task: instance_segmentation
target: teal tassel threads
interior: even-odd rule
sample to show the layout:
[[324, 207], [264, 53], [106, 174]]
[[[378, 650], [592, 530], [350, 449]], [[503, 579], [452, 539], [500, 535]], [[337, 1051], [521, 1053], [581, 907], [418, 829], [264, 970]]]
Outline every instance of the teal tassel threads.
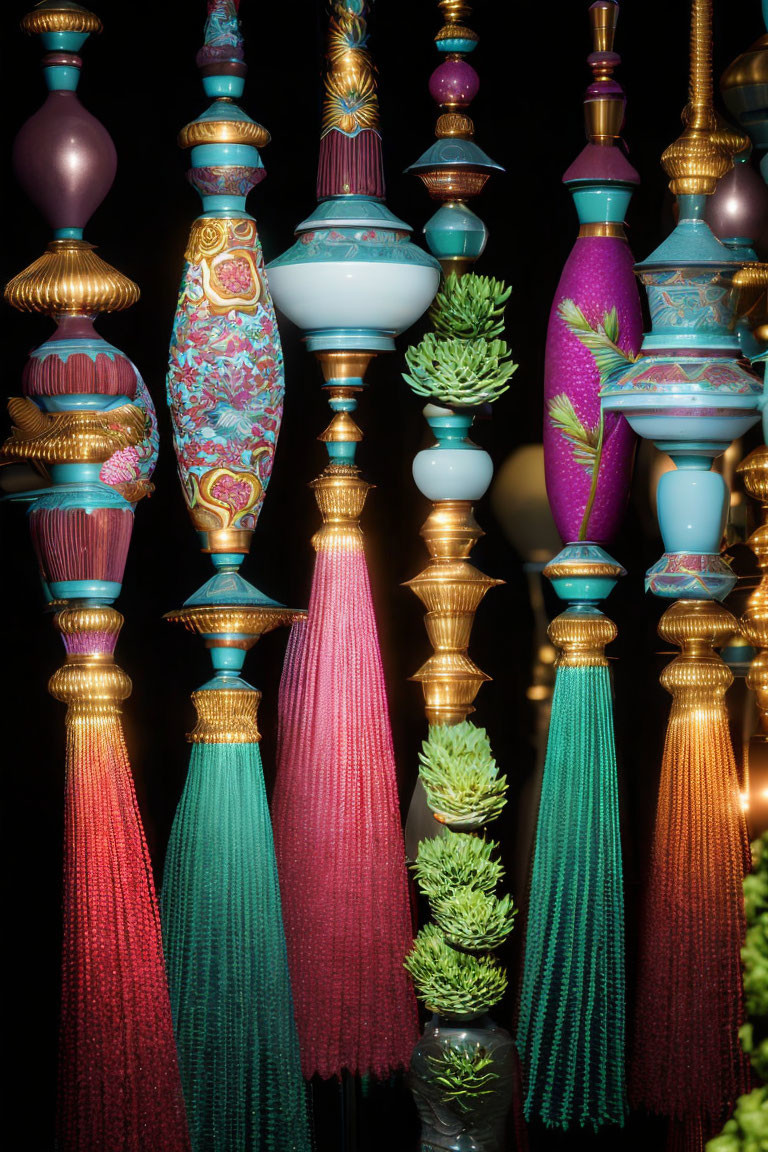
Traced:
[[617, 634], [614, 625], [594, 608], [563, 612], [550, 626], [550, 637], [560, 649], [538, 821], [530, 897], [518, 1037], [518, 1044], [526, 1072], [526, 1118], [540, 1117], [549, 1126], [622, 1124], [626, 1109], [624, 1064], [625, 1028], [624, 921], [617, 778], [610, 678], [603, 648]]
[[[175, 818], [167, 854], [161, 904], [167, 971], [193, 1152], [309, 1152], [310, 1142], [304, 1083], [301, 1074], [272, 835], [255, 720], [258, 692], [243, 690], [208, 690], [193, 694], [200, 719], [190, 739], [194, 740], [188, 776]], [[250, 742], [207, 742], [212, 738], [241, 740], [250, 734]]]

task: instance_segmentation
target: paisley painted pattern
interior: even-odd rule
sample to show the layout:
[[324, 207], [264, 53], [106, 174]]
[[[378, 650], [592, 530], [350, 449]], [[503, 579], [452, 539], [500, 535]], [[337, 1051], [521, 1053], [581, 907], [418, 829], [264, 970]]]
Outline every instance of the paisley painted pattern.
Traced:
[[192, 227], [170, 348], [167, 390], [180, 477], [194, 525], [201, 531], [223, 528], [254, 529], [270, 476], [282, 414], [284, 391], [283, 357], [255, 220], [200, 218]]
[[746, 395], [762, 393], [762, 387], [758, 378], [735, 361], [719, 358], [693, 357], [655, 357], [651, 354], [640, 359], [635, 366], [629, 369], [613, 392], [630, 389], [651, 392], [663, 391], [666, 395], [687, 394], [694, 392]]
[[432, 256], [412, 243], [408, 232], [384, 228], [329, 228], [304, 232], [300, 235], [296, 244], [271, 262], [270, 267], [329, 261], [358, 261], [368, 263], [402, 263], [434, 267], [436, 262]]
[[[601, 428], [600, 373], [595, 356], [564, 320], [560, 310], [564, 301], [573, 301], [591, 328], [598, 331], [615, 308], [616, 348], [630, 357], [638, 352], [642, 338], [642, 316], [631, 251], [624, 240], [614, 237], [578, 237], [564, 268], [550, 314], [545, 357], [545, 412], [543, 434], [547, 491], [558, 531], [565, 543], [578, 541], [589, 501], [593, 499], [584, 538], [606, 546], [619, 528], [629, 494], [635, 437], [624, 417], [607, 411]], [[569, 415], [575, 430], [583, 429], [581, 451], [574, 451], [574, 439], [563, 430], [564, 420], [552, 420], [552, 401], [559, 405], [562, 417]], [[592, 493], [593, 465], [597, 458], [596, 490]]]
[[695, 276], [687, 270], [673, 273], [643, 274], [643, 280], [648, 290], [648, 300], [654, 336], [681, 330], [718, 336], [732, 334], [735, 328], [738, 297], [728, 284], [713, 283], [713, 275], [710, 270]]

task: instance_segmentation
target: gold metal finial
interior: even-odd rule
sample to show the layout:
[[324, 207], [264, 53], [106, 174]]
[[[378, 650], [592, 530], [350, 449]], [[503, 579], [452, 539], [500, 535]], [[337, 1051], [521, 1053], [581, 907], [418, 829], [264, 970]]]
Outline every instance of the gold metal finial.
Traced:
[[608, 666], [608, 661], [605, 656], [605, 647], [617, 637], [617, 628], [609, 618], [603, 615], [585, 615], [573, 610], [566, 610], [554, 619], [548, 627], [547, 634], [558, 651], [556, 663], [558, 668], [573, 667], [589, 667]]
[[96, 15], [72, 0], [43, 0], [21, 19], [21, 29], [29, 35], [57, 32], [68, 32], [98, 34], [103, 30], [102, 22]]
[[721, 147], [730, 155], [732, 159], [751, 148], [749, 137], [741, 133], [720, 115], [715, 113], [716, 127], [711, 137], [717, 145]]
[[192, 701], [197, 713], [197, 723], [187, 737], [190, 743], [235, 744], [258, 743], [261, 739], [257, 716], [261, 693], [255, 690], [237, 689], [204, 689], [192, 693]]
[[312, 545], [317, 549], [334, 542], [347, 546], [362, 547], [362, 531], [359, 523], [368, 493], [372, 486], [360, 476], [360, 470], [355, 465], [328, 464], [320, 477], [310, 483], [324, 523], [312, 537]]
[[451, 39], [462, 39], [477, 42], [479, 38], [477, 34], [464, 23], [469, 19], [472, 10], [470, 4], [460, 0], [440, 0], [439, 4], [446, 22], [434, 37], [435, 42], [439, 44], [442, 40]]
[[235, 120], [223, 118], [215, 119], [209, 118], [194, 121], [186, 125], [179, 133], [178, 144], [183, 149], [212, 144], [240, 144], [261, 148], [270, 143], [271, 137], [267, 129], [255, 121], [249, 120]]
[[425, 625], [434, 653], [411, 679], [422, 683], [427, 720], [432, 725], [461, 723], [474, 709], [473, 702], [482, 684], [489, 679], [468, 656], [468, 648], [475, 612], [489, 589], [504, 582], [484, 575], [469, 562], [469, 554], [482, 532], [474, 517], [470, 501], [437, 501], [421, 531], [431, 557], [429, 564], [420, 574], [406, 583], [426, 607]]
[[62, 239], [50, 241], [44, 254], [6, 284], [4, 295], [8, 304], [21, 311], [42, 313], [52, 316], [71, 314], [91, 315], [123, 310], [138, 302], [140, 292], [136, 284], [96, 255], [93, 245], [83, 240]]
[[0, 447], [0, 458], [15, 461], [29, 460], [47, 464], [66, 463], [104, 463], [117, 451], [138, 444], [146, 435], [147, 414], [144, 410], [133, 404], [125, 404], [107, 411], [81, 410], [45, 413], [28, 397], [12, 397], [8, 404], [8, 409], [13, 425], [11, 437]]
[[601, 54], [613, 52], [615, 34], [617, 25], [619, 12], [618, 5], [614, 0], [597, 0], [589, 7], [589, 17], [592, 30], [593, 44], [593, 52]]
[[[206, 648], [230, 647], [248, 651], [266, 633], [280, 626], [286, 626], [306, 616], [306, 610], [291, 609], [280, 605], [260, 605], [248, 606], [222, 605], [218, 606], [190, 606], [166, 613], [163, 618], [173, 623], [182, 623], [190, 632], [213, 638], [206, 641]], [[233, 639], [222, 640], [222, 634], [229, 634]]]
[[752, 451], [736, 470], [743, 478], [746, 491], [761, 504], [763, 522], [750, 537], [747, 543], [756, 557], [761, 573], [760, 581], [748, 600], [745, 611], [739, 621], [742, 637], [759, 652], [752, 662], [746, 678], [747, 686], [754, 692], [758, 709], [760, 735], [763, 740], [768, 739], [768, 446], [762, 445]]
[[670, 190], [676, 195], [713, 195], [718, 181], [733, 165], [732, 155], [716, 138], [717, 125], [713, 105], [712, 64], [712, 0], [692, 0], [690, 58], [689, 101], [683, 113], [684, 132], [662, 155], [662, 166], [670, 179]]
[[439, 6], [447, 23], [453, 25], [461, 25], [470, 17], [472, 9], [470, 4], [464, 0], [439, 0]]
[[48, 688], [54, 698], [68, 705], [67, 726], [83, 720], [90, 722], [116, 716], [120, 712], [120, 703], [130, 695], [132, 686], [129, 677], [115, 664], [112, 650], [105, 650], [103, 634], [116, 638], [123, 624], [123, 616], [112, 607], [68, 608], [59, 611], [54, 618], [54, 624], [63, 636], [78, 635], [86, 638], [83, 647], [88, 648], [87, 637], [94, 634], [94, 651], [70, 652], [64, 665], [55, 672], [49, 681]]
[[719, 603], [705, 600], [681, 600], [672, 604], [664, 613], [659, 623], [658, 630], [661, 637], [681, 648], [681, 653], [662, 672], [660, 679], [662, 686], [671, 693], [677, 709], [716, 708], [722, 704], [725, 693], [732, 682], [734, 675], [714, 649], [724, 644], [737, 629], [736, 621], [732, 614]]

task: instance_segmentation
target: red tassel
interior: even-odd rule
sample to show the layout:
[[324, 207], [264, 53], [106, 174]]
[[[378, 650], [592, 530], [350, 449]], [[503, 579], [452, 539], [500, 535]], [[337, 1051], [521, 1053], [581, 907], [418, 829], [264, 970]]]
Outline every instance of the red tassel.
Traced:
[[319, 542], [307, 621], [293, 625], [281, 683], [278, 771], [273, 803], [273, 822], [295, 1008], [304, 1076], [331, 1077], [345, 1070], [382, 1076], [408, 1064], [418, 1031], [415, 997], [402, 964], [412, 942], [410, 906], [392, 740], [378, 638], [362, 541], [335, 537]]
[[57, 1135], [62, 1152], [185, 1152], [189, 1148], [166, 980], [154, 883], [117, 706], [110, 697], [127, 695], [130, 683], [108, 658], [115, 645], [116, 629], [68, 635], [62, 625], [67, 652], [98, 654], [98, 676], [84, 689], [89, 664], [67, 665], [50, 682], [53, 695], [68, 702], [64, 854], [64, 926]]
[[368, 129], [360, 131], [356, 136], [349, 136], [338, 130], [333, 129], [321, 138], [317, 182], [317, 198], [320, 200], [335, 196], [351, 194], [369, 196], [384, 200], [385, 194], [381, 140], [378, 132]]
[[133, 525], [133, 512], [127, 508], [97, 508], [87, 511], [81, 508], [34, 508], [30, 514], [31, 535], [45, 582], [72, 580], [100, 580], [121, 583], [123, 576]]

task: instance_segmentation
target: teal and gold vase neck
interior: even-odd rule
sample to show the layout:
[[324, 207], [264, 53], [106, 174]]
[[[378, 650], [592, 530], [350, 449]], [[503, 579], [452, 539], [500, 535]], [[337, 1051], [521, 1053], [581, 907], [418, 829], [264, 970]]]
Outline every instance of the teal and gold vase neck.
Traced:
[[627, 159], [621, 143], [621, 138], [626, 102], [623, 90], [612, 74], [622, 58], [613, 50], [619, 7], [613, 0], [596, 0], [589, 9], [592, 32], [592, 52], [587, 59], [594, 77], [584, 96], [584, 109], [587, 144], [562, 177], [573, 197], [583, 235], [623, 236], [621, 229], [634, 188], [639, 182], [639, 176]]
[[443, 58], [429, 79], [429, 91], [438, 108], [434, 142], [406, 171], [419, 177], [433, 200], [441, 205], [423, 229], [429, 249], [440, 262], [446, 275], [453, 271], [460, 274], [470, 268], [484, 250], [488, 234], [486, 226], [466, 203], [479, 196], [493, 172], [503, 172], [503, 168], [484, 152], [474, 141], [475, 126], [468, 112], [480, 86], [478, 73], [466, 57], [475, 51], [479, 37], [467, 24], [472, 8], [462, 0], [439, 0], [446, 21], [435, 37], [436, 48]]
[[196, 60], [206, 95], [214, 101], [209, 108], [180, 132], [179, 141], [181, 147], [191, 149], [191, 167], [188, 178], [202, 198], [204, 215], [237, 217], [246, 215], [246, 199], [249, 192], [267, 175], [258, 150], [271, 140], [267, 130], [248, 116], [233, 102], [242, 96], [247, 69], [237, 10], [239, 0], [210, 0], [203, 46], [197, 54]]
[[626, 570], [599, 545], [588, 541], [566, 545], [544, 569], [544, 574], [550, 581], [558, 597], [573, 607], [585, 611], [595, 611], [597, 605], [609, 596], [619, 578], [626, 575]]

